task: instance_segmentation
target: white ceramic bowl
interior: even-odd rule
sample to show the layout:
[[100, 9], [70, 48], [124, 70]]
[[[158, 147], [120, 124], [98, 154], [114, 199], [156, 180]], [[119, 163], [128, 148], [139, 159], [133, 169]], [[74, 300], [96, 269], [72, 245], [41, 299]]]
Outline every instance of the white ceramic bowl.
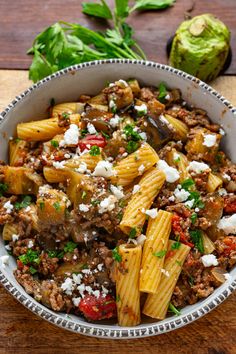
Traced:
[[[136, 78], [141, 84], [157, 86], [161, 82], [165, 82], [169, 88], [179, 88], [182, 92], [183, 97], [188, 103], [206, 110], [212, 121], [222, 125], [226, 133], [223, 142], [224, 148], [234, 162], [236, 162], [235, 138], [236, 130], [236, 110], [227, 100], [205, 83], [183, 72], [161, 64], [150, 62], [114, 59], [113, 60], [90, 62], [68, 68], [49, 76], [31, 87], [23, 93], [15, 98], [11, 104], [0, 115], [0, 131], [2, 135], [0, 154], [0, 159], [7, 160], [8, 141], [9, 137], [14, 135], [16, 124], [20, 122], [39, 119], [47, 116], [46, 111], [49, 105], [51, 98], [55, 98], [56, 103], [76, 100], [80, 94], [96, 94], [106, 85], [107, 81], [112, 82], [118, 79]], [[199, 318], [213, 309], [228, 297], [236, 287], [236, 268], [231, 271], [231, 278], [218, 288], [207, 298], [191, 306], [185, 307], [181, 312], [181, 317], [170, 317], [161, 321], [149, 320], [135, 327], [120, 327], [114, 323], [104, 322], [97, 324], [92, 324], [77, 316], [54, 312], [37, 302], [30, 296], [23, 289], [16, 281], [13, 275], [13, 271], [16, 266], [15, 260], [12, 256], [8, 265], [4, 268], [0, 265], [0, 280], [4, 287], [20, 302], [33, 312], [50, 322], [65, 329], [87, 335], [106, 338], [134, 338], [150, 336], [170, 331], [185, 325]], [[1, 239], [0, 256], [7, 254]]]

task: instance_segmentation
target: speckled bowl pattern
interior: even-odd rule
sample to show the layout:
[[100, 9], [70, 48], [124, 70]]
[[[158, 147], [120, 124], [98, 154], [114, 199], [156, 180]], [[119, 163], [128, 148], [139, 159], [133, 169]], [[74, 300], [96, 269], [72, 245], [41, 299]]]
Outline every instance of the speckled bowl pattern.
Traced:
[[[137, 78], [141, 84], [157, 86], [160, 82], [164, 82], [171, 88], [179, 88], [182, 92], [183, 97], [188, 103], [206, 110], [212, 121], [222, 125], [226, 133], [223, 142], [224, 149], [234, 162], [236, 162], [235, 136], [236, 132], [236, 109], [223, 97], [211, 87], [190, 75], [165, 65], [152, 62], [121, 59], [113, 59], [90, 62], [73, 66], [60, 71], [42, 80], [15, 98], [0, 115], [1, 148], [0, 153], [0, 159], [7, 160], [8, 138], [14, 135], [16, 124], [20, 122], [46, 117], [46, 112], [51, 98], [55, 99], [56, 103], [76, 100], [80, 94], [95, 94], [105, 86], [108, 81], [112, 82], [119, 79]], [[179, 328], [192, 322], [209, 312], [223, 302], [236, 289], [236, 267], [230, 272], [231, 278], [218, 288], [207, 298], [193, 305], [185, 307], [178, 317], [169, 317], [164, 320], [146, 319], [137, 327], [120, 327], [116, 324], [107, 322], [92, 324], [77, 316], [54, 312], [36, 301], [30, 296], [25, 291], [16, 281], [13, 274], [16, 264], [14, 257], [10, 257], [9, 265], [0, 265], [0, 280], [2, 284], [20, 303], [39, 316], [55, 325], [68, 330], [86, 335], [103, 338], [124, 339], [144, 337], [160, 334]], [[1, 239], [0, 256], [7, 254]]]

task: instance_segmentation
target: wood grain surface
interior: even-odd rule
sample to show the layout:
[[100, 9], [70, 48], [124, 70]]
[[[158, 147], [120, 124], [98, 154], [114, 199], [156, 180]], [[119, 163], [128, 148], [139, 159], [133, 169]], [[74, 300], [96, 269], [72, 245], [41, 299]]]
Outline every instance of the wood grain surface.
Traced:
[[[81, 6], [82, 0], [69, 0], [65, 1], [59, 0], [0, 0], [0, 22], [1, 26], [0, 33], [0, 69], [24, 69], [28, 68], [31, 62], [31, 58], [25, 54], [30, 47], [35, 36], [45, 28], [59, 20], [63, 20], [71, 22], [77, 22], [88, 27], [101, 30], [105, 28], [105, 23], [88, 17], [81, 13]], [[191, 12], [192, 16], [204, 13], [211, 13], [217, 16], [227, 24], [231, 31], [231, 43], [233, 54], [236, 57], [236, 0], [228, 0], [224, 1], [220, 0], [177, 0], [174, 6], [164, 11], [149, 11], [141, 14], [139, 13], [132, 14], [128, 20], [135, 30], [135, 36], [147, 55], [148, 59], [163, 63], [167, 63], [166, 51], [165, 47], [169, 37], [174, 34], [175, 30], [184, 19], [186, 12]], [[236, 61], [233, 60], [226, 74], [236, 74]], [[109, 5], [115, 2], [112, 0], [108, 0]]]
[[[236, 318], [235, 314], [236, 292], [232, 295], [220, 306], [207, 315], [187, 326], [172, 332], [158, 336], [141, 339], [131, 340], [106, 340], [88, 337], [65, 331], [50, 324], [35, 315], [25, 308], [6, 292], [7, 291], [0, 285], [0, 354], [7, 354], [11, 353], [22, 354], [61, 354], [59, 353], [71, 354], [75, 353], [82, 354], [109, 354], [124, 354], [129, 353], [144, 354], [148, 353], [153, 354], [183, 354], [236, 354]], [[26, 71], [0, 71], [0, 111], [18, 94], [25, 89], [31, 84], [28, 80]], [[236, 106], [236, 93], [231, 89], [236, 86], [236, 77], [220, 77], [211, 84]]]

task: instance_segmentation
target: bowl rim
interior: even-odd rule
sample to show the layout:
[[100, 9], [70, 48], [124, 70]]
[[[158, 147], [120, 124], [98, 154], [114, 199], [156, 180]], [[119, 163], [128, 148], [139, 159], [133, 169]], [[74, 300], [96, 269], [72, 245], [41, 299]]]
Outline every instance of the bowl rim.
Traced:
[[[186, 325], [192, 322], [208, 313], [224, 301], [236, 288], [236, 277], [228, 281], [218, 288], [217, 294], [214, 294], [216, 290], [208, 297], [204, 300], [198, 302], [197, 308], [191, 310], [186, 314], [181, 315], [177, 317], [172, 316], [162, 321], [150, 324], [142, 324], [137, 327], [127, 327], [114, 328], [101, 324], [96, 324], [84, 322], [78, 323], [74, 321], [68, 315], [66, 320], [61, 314], [49, 309], [35, 300], [24, 291], [23, 287], [18, 289], [8, 277], [0, 269], [0, 282], [9, 293], [23, 305], [38, 316], [59, 327], [81, 334], [94, 337], [112, 339], [132, 339], [152, 336], [168, 332]], [[34, 84], [27, 89], [22, 93], [16, 96], [12, 101], [0, 114], [0, 125], [6, 119], [9, 112], [21, 101], [33, 91], [48, 82], [57, 78], [89, 67], [110, 64], [128, 64], [151, 67], [172, 73], [198, 85], [204, 91], [209, 93], [224, 104], [236, 117], [236, 108], [223, 96], [207, 84], [189, 74], [164, 64], [157, 63], [152, 61], [125, 59], [107, 59], [88, 62], [71, 66], [56, 72]]]

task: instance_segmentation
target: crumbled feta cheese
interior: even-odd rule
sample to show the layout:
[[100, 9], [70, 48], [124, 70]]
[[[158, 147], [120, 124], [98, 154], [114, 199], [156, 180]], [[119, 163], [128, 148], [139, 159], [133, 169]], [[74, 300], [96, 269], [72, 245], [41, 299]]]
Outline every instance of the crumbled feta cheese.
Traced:
[[86, 172], [87, 170], [87, 166], [86, 162], [84, 162], [82, 161], [79, 166], [79, 167], [75, 169], [75, 171], [81, 173], [82, 174]]
[[210, 167], [206, 164], [202, 162], [195, 161], [191, 161], [188, 166], [187, 169], [188, 170], [192, 171], [198, 174], [204, 172], [202, 171], [210, 170]]
[[72, 279], [68, 277], [67, 277], [61, 285], [61, 289], [68, 295], [72, 295], [73, 285]]
[[12, 234], [12, 241], [15, 242], [19, 239], [19, 235], [15, 234]]
[[83, 269], [81, 272], [88, 275], [91, 274], [92, 274], [92, 273], [90, 269]]
[[142, 164], [141, 164], [138, 169], [139, 175], [140, 175], [144, 172], [145, 168], [146, 167]]
[[52, 188], [50, 185], [46, 184], [44, 185], [39, 187], [39, 192], [38, 192], [40, 196], [45, 196], [43, 195], [47, 194], [49, 189], [53, 189]]
[[6, 209], [6, 213], [9, 214], [13, 211], [14, 207], [13, 203], [12, 205], [10, 201], [10, 200], [6, 202], [3, 206], [4, 209]]
[[176, 188], [174, 191], [174, 195], [176, 198], [178, 202], [182, 202], [187, 200], [190, 195], [190, 193], [184, 189], [180, 189]]
[[72, 303], [73, 301], [74, 306], [78, 307], [79, 303], [80, 303], [81, 299], [80, 297], [75, 297], [77, 298], [72, 298]]
[[80, 285], [81, 283], [81, 281], [83, 277], [81, 273], [75, 274], [74, 272], [72, 275], [73, 281], [76, 283], [74, 284]]
[[216, 266], [218, 265], [218, 261], [215, 255], [211, 254], [208, 254], [201, 257], [202, 262], [205, 267]]
[[53, 161], [53, 167], [55, 167], [57, 169], [63, 169], [64, 167], [64, 163], [65, 165], [66, 161]]
[[145, 214], [149, 216], [153, 219], [157, 217], [158, 213], [156, 208], [154, 209], [150, 209], [145, 211]]
[[180, 178], [179, 172], [174, 168], [170, 166], [163, 160], [159, 160], [157, 163], [157, 168], [162, 171], [163, 171], [166, 177], [166, 181], [170, 183], [174, 183], [176, 181]]
[[103, 160], [104, 161], [99, 161], [95, 168], [94, 172], [93, 173], [94, 176], [100, 176], [109, 178], [110, 177], [114, 175], [113, 166], [110, 162]]
[[143, 246], [144, 243], [146, 239], [146, 236], [142, 234], [140, 235], [136, 238], [137, 244]]
[[170, 125], [169, 121], [165, 118], [165, 116], [161, 114], [159, 117], [160, 121], [165, 124], [168, 125]]
[[82, 285], [78, 285], [77, 288], [77, 289], [82, 297], [83, 298], [84, 297], [85, 285], [86, 284], [80, 284]]
[[147, 134], [144, 132], [143, 132], [139, 133], [139, 134], [142, 139], [142, 140], [147, 141]]
[[225, 135], [225, 131], [221, 128], [219, 130], [219, 134], [223, 136]]
[[98, 272], [99, 270], [101, 273], [103, 266], [103, 264], [101, 263], [97, 265]]
[[134, 108], [138, 113], [147, 114], [147, 108], [146, 104], [142, 103], [144, 104], [139, 105], [135, 105]]
[[93, 294], [96, 298], [99, 298], [100, 296], [100, 291], [99, 290], [95, 290], [94, 289]]
[[175, 198], [173, 194], [171, 197], [170, 195], [169, 199], [168, 197], [169, 201], [174, 202], [175, 200]]
[[33, 241], [31, 239], [28, 243], [28, 248], [32, 248], [34, 245]]
[[79, 206], [79, 210], [83, 212], [88, 212], [89, 210], [89, 206], [85, 204], [80, 204]]
[[96, 134], [97, 132], [93, 124], [89, 123], [87, 125], [87, 129], [90, 135], [91, 134]]
[[5, 266], [9, 264], [9, 255], [4, 255], [0, 257], [2, 267], [5, 268]]
[[128, 87], [129, 86], [127, 82], [125, 80], [121, 79], [119, 80], [117, 80], [121, 83], [126, 87]]
[[236, 214], [234, 214], [229, 217], [225, 217], [221, 218], [217, 225], [219, 229], [223, 229], [226, 234], [236, 234]]
[[65, 157], [63, 158], [70, 159], [71, 155], [67, 153], [63, 156]]
[[109, 124], [113, 127], [111, 128], [116, 128], [118, 125], [120, 121], [120, 117], [117, 115], [114, 116], [114, 117], [110, 119]]
[[166, 270], [165, 269], [161, 269], [161, 273], [163, 273], [166, 277], [170, 277], [170, 273]]
[[228, 273], [224, 273], [223, 275], [224, 275], [226, 281], [231, 281], [232, 280], [232, 276]]
[[230, 175], [229, 175], [225, 173], [221, 176], [225, 179], [225, 180], [230, 181], [231, 179]]
[[186, 204], [184, 205], [190, 208], [191, 209], [193, 207], [194, 203], [194, 199], [187, 201], [183, 204]]
[[71, 124], [69, 128], [64, 134], [64, 139], [60, 141], [59, 146], [70, 145], [76, 145], [78, 144], [79, 136], [79, 129], [77, 125], [75, 124]]
[[7, 251], [11, 251], [11, 247], [8, 243], [6, 246], [5, 244], [5, 248]]
[[107, 290], [102, 284], [102, 291], [104, 294], [108, 294], [109, 292], [108, 288]]
[[112, 110], [117, 108], [115, 101], [112, 99], [109, 101], [109, 108]]
[[122, 155], [123, 158], [127, 157], [128, 155], [127, 151], [126, 153], [125, 151]]
[[178, 162], [180, 159], [180, 155], [178, 153], [174, 152], [173, 157], [174, 162]]
[[98, 212], [101, 214], [108, 211], [112, 211], [115, 207], [115, 203], [117, 202], [117, 198], [115, 196], [111, 195], [110, 196], [101, 201], [98, 207]]
[[117, 187], [113, 185], [111, 185], [110, 188], [111, 191], [118, 200], [124, 197], [124, 192], [123, 194], [122, 188], [121, 186]]
[[222, 196], [226, 196], [228, 194], [226, 190], [227, 189], [221, 188], [218, 190], [219, 195]]
[[141, 188], [140, 185], [136, 184], [138, 185], [134, 185], [132, 192], [132, 194], [133, 194], [137, 193], [140, 189]]
[[216, 143], [216, 135], [214, 134], [204, 134], [204, 138], [203, 145], [204, 145], [208, 147], [213, 147]]
[[23, 210], [26, 212], [27, 212], [31, 211], [31, 207], [29, 206], [28, 206]]
[[168, 93], [165, 97], [166, 100], [169, 100], [171, 98], [169, 94]]
[[196, 214], [197, 213], [201, 210], [197, 207], [195, 209]]

